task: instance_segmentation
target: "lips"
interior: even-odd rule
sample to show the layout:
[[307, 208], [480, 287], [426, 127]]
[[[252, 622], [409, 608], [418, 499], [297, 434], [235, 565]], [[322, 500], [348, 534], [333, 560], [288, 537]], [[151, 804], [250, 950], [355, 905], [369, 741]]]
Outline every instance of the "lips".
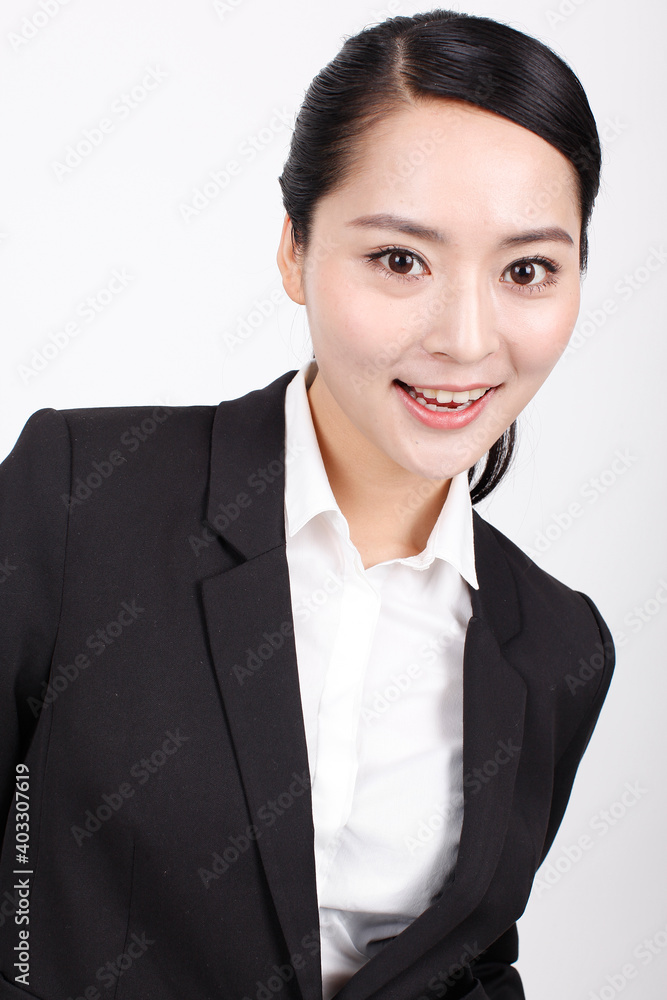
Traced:
[[429, 387], [413, 387], [394, 378], [392, 385], [398, 399], [410, 415], [420, 424], [437, 431], [460, 430], [477, 419], [499, 390], [499, 386], [478, 387], [483, 393], [478, 399], [458, 403], [454, 401], [442, 403], [428, 399], [422, 394], [425, 389], [435, 392], [442, 391], [453, 395], [455, 390], [434, 390]]
[[492, 386], [480, 387], [475, 387], [467, 390], [455, 391], [443, 389], [437, 389], [426, 387], [412, 386], [396, 378], [396, 381], [417, 402], [431, 410], [461, 410], [465, 409], [474, 402], [483, 396]]

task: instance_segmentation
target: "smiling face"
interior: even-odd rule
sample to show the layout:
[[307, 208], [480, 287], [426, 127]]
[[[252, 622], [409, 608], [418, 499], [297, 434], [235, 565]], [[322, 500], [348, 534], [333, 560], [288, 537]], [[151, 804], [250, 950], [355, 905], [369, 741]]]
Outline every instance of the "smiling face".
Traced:
[[478, 462], [530, 401], [565, 349], [576, 320], [580, 299], [579, 236], [581, 221], [574, 168], [560, 152], [538, 136], [500, 116], [458, 101], [435, 99], [395, 112], [365, 140], [361, 158], [344, 185], [324, 196], [315, 206], [308, 253], [302, 259], [291, 254], [290, 223], [286, 217], [278, 258], [286, 291], [305, 306], [319, 371], [308, 393], [314, 420], [331, 447], [363, 457], [374, 471], [409, 474], [433, 480], [445, 480]]

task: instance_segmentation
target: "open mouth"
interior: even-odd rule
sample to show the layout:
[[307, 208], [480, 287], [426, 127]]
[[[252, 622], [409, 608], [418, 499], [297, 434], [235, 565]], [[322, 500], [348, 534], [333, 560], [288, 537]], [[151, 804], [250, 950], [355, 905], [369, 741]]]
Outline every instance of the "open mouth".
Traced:
[[411, 386], [396, 378], [397, 383], [420, 404], [426, 408], [435, 411], [449, 410], [454, 411], [461, 411], [466, 409], [488, 392], [491, 387], [485, 387], [459, 392], [453, 392], [446, 390], [440, 390]]

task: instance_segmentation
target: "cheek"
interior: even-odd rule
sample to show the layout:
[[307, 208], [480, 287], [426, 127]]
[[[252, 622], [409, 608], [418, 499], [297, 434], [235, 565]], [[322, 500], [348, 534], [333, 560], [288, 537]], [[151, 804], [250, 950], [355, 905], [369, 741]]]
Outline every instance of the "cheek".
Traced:
[[307, 290], [306, 307], [311, 335], [315, 352], [339, 365], [351, 367], [370, 363], [386, 346], [392, 318], [391, 309], [386, 297], [370, 295], [367, 287], [355, 284], [343, 268], [338, 272], [330, 269], [326, 275], [318, 275], [316, 280], [312, 280]]
[[535, 310], [532, 316], [528, 310], [520, 316], [516, 316], [511, 328], [512, 332], [508, 339], [515, 367], [520, 376], [532, 377], [543, 381], [561, 357], [568, 343], [577, 318], [579, 306], [579, 296], [578, 291], [561, 300], [542, 304], [542, 308]]

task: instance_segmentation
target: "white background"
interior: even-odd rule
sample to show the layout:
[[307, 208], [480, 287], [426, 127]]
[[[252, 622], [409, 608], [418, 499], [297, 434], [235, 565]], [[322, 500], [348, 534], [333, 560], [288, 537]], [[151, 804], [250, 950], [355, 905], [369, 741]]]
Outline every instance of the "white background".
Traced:
[[[382, 7], [354, 0], [232, 0], [217, 11], [213, 0], [71, 0], [44, 23], [37, 0], [3, 0], [0, 18], [2, 134], [0, 458], [9, 452], [29, 414], [44, 406], [216, 403], [266, 384], [311, 356], [305, 312], [282, 293], [275, 256], [283, 215], [278, 182], [295, 115], [311, 78], [335, 55], [346, 36], [394, 13], [411, 14], [433, 5], [395, 1]], [[667, 975], [667, 875], [665, 860], [665, 637], [667, 570], [664, 522], [665, 460], [665, 264], [652, 273], [642, 268], [655, 250], [666, 251], [664, 44], [667, 21], [664, 4], [615, 0], [483, 0], [456, 6], [462, 11], [495, 17], [542, 39], [567, 60], [583, 82], [605, 143], [603, 185], [594, 214], [589, 270], [573, 345], [520, 419], [521, 444], [513, 473], [479, 510], [555, 576], [592, 597], [617, 638], [618, 668], [597, 728], [579, 772], [568, 811], [520, 925], [520, 967], [529, 1000], [609, 1000], [620, 992], [629, 1000], [664, 1000]], [[232, 158], [242, 170], [187, 222], [182, 208]], [[112, 125], [99, 144], [58, 178], [56, 164], [106, 117]], [[92, 295], [100, 305], [114, 269], [127, 274], [127, 285], [89, 321], [82, 302]], [[132, 110], [118, 110], [151, 69], [154, 89]], [[632, 805], [619, 805], [627, 784], [639, 787]], [[641, 959], [643, 940], [655, 940], [658, 954]], [[257, 317], [258, 300], [268, 314], [253, 328], [242, 323]], [[250, 160], [249, 142], [261, 133], [261, 150]], [[588, 847], [577, 861], [573, 847], [586, 834]], [[637, 969], [633, 979], [620, 970], [629, 962]], [[613, 827], [600, 817], [610, 809]], [[77, 335], [62, 334], [74, 322]]]

